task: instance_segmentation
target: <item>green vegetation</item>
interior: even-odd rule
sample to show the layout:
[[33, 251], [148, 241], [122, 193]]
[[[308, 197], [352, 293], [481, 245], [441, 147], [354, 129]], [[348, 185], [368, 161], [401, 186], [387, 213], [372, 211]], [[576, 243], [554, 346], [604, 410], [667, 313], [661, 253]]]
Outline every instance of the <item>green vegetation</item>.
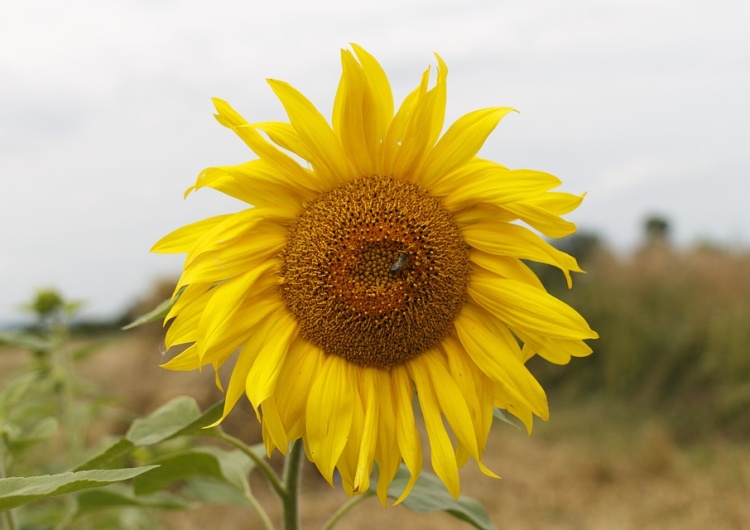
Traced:
[[649, 237], [644, 248], [630, 256], [617, 256], [596, 245], [578, 245], [587, 251], [578, 256], [587, 274], [574, 278], [574, 288], [568, 291], [553, 270], [544, 270], [543, 275], [550, 291], [578, 309], [602, 338], [591, 343], [595, 353], [586, 359], [575, 359], [563, 370], [545, 363], [534, 363], [532, 370], [540, 377], [545, 388], [587, 401], [604, 399], [630, 405], [665, 417], [679, 437], [691, 438], [717, 432], [733, 436], [750, 437], [750, 255], [704, 245], [688, 251], [674, 250], [664, 239]]

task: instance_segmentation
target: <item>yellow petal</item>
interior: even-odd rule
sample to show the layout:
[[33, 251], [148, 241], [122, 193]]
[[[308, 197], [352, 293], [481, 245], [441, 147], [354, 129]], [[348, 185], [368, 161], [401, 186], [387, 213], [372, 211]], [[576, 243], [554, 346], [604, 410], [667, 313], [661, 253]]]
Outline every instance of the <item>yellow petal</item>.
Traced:
[[484, 204], [477, 204], [462, 210], [453, 212], [453, 217], [460, 229], [464, 230], [470, 228], [475, 225], [482, 226], [489, 224], [503, 224], [510, 223], [516, 220], [516, 216], [508, 211], [498, 207]]
[[204, 284], [188, 285], [182, 293], [165, 318], [164, 323], [171, 321], [165, 337], [165, 345], [168, 349], [180, 344], [186, 344], [197, 340], [198, 334], [198, 325], [204, 309], [211, 296], [209, 292], [210, 285]]
[[[417, 99], [412, 112], [408, 115], [391, 174], [397, 178], [411, 180], [415, 179], [417, 170], [422, 164], [425, 157], [438, 139], [444, 121], [447, 68], [438, 56], [437, 84]], [[423, 77], [423, 85], [419, 88], [421, 94], [422, 86], [426, 86]]]
[[467, 305], [454, 323], [459, 339], [470, 358], [490, 379], [503, 384], [508, 393], [515, 399], [531, 408], [537, 415], [544, 418], [548, 417], [548, 407], [546, 397], [543, 389], [520, 360], [520, 349], [512, 336], [508, 333], [504, 336], [491, 332], [485, 323], [486, 319], [474, 308]]
[[306, 432], [310, 455], [310, 459], [314, 462], [325, 479], [332, 485], [333, 471], [344, 449], [349, 435], [353, 414], [352, 397], [355, 391], [352, 379], [350, 364], [337, 356], [329, 355], [324, 362], [310, 391], [306, 414]]
[[504, 208], [515, 214], [526, 223], [546, 236], [552, 238], [559, 238], [567, 236], [576, 231], [576, 225], [569, 221], [563, 219], [557, 215], [542, 208], [532, 205], [519, 202], [504, 205]]
[[232, 369], [229, 383], [226, 390], [224, 406], [221, 418], [208, 427], [219, 425], [231, 411], [245, 391], [245, 382], [248, 373], [259, 352], [252, 348], [243, 348], [237, 356], [236, 362]]
[[391, 368], [391, 378], [394, 401], [397, 443], [405, 464], [410, 473], [410, 479], [401, 495], [394, 504], [399, 504], [408, 496], [420, 474], [422, 465], [422, 452], [418, 433], [416, 426], [413, 409], [413, 403], [414, 391], [412, 382], [406, 368], [402, 365]]
[[303, 339], [298, 337], [291, 345], [277, 382], [278, 388], [294, 389], [294, 391], [276, 393], [277, 404], [290, 438], [295, 439], [302, 437], [305, 427], [305, 415], [310, 389], [324, 359], [324, 354], [320, 349]]
[[[345, 494], [351, 497], [355, 494], [355, 479], [365, 420], [364, 422], [365, 415], [364, 406], [361, 395], [358, 392], [350, 397], [352, 404], [352, 421], [344, 449], [336, 464], [336, 468], [341, 477], [341, 481]], [[352, 370], [354, 388], [358, 389], [360, 378], [353, 375], [360, 367], [351, 364]]]
[[210, 187], [252, 205], [269, 207], [264, 212], [267, 218], [270, 211], [282, 220], [291, 220], [295, 218], [305, 200], [310, 200], [315, 196], [315, 192], [295, 185], [283, 176], [270, 164], [264, 160], [258, 159], [246, 163], [232, 166], [222, 166], [208, 168], [201, 172], [194, 186], [188, 190]]
[[539, 289], [544, 289], [543, 285], [536, 274], [524, 263], [520, 260], [513, 257], [493, 255], [474, 249], [470, 253], [470, 260], [481, 267], [502, 277], [524, 282]]
[[495, 278], [483, 275], [474, 275], [469, 286], [469, 295], [481, 306], [514, 329], [520, 329], [551, 337], [566, 339], [591, 339], [599, 337], [588, 325], [580, 314], [563, 302], [543, 291], [514, 280]]
[[186, 261], [188, 262], [193, 258], [203, 252], [214, 250], [223, 246], [227, 246], [227, 242], [244, 236], [253, 230], [257, 224], [264, 220], [261, 210], [257, 208], [249, 208], [230, 215], [212, 227], [206, 230], [196, 238], [193, 248], [189, 249]]
[[334, 104], [333, 123], [334, 130], [348, 156], [359, 175], [368, 175], [373, 174], [374, 161], [377, 155], [374, 149], [377, 144], [370, 143], [364, 131], [370, 124], [371, 115], [365, 116], [365, 110], [374, 104], [365, 79], [363, 70], [349, 51], [341, 50], [342, 73]]
[[539, 196], [560, 185], [561, 181], [553, 175], [539, 171], [522, 169], [510, 170], [496, 164], [476, 159], [471, 163], [466, 165], [450, 174], [431, 189], [437, 196], [445, 196], [443, 202], [448, 210], [455, 211], [479, 203], [501, 206]]
[[374, 155], [373, 162], [373, 169], [375, 174], [384, 174], [383, 155], [385, 136], [394, 114], [394, 105], [392, 91], [386, 74], [375, 58], [358, 45], [352, 43], [351, 45], [364, 71], [367, 86], [369, 90], [365, 92], [367, 107], [362, 111], [366, 121], [364, 132], [366, 141], [371, 151]]
[[202, 358], [208, 348], [212, 346], [217, 342], [223, 341], [228, 335], [229, 328], [238, 326], [234, 318], [235, 314], [244, 302], [254, 285], [263, 273], [273, 269], [274, 264], [270, 262], [250, 270], [241, 276], [232, 279], [216, 287], [210, 292], [211, 296], [205, 306], [198, 327], [198, 334], [201, 338], [199, 345], [199, 354]]
[[444, 415], [456, 437], [471, 453], [475, 458], [479, 459], [476, 440], [476, 435], [467, 403], [462, 392], [448, 370], [441, 353], [436, 350], [432, 350], [421, 355], [419, 359], [430, 381], [434, 388], [440, 409]]
[[435, 391], [439, 406], [454, 434], [459, 444], [459, 448], [465, 449], [471, 457], [475, 459], [483, 473], [495, 478], [499, 478], [482, 463], [479, 449], [477, 433], [468, 404], [460, 388], [448, 370], [441, 353], [435, 351], [422, 354], [419, 358], [428, 373], [430, 382]]
[[[266, 133], [272, 141], [284, 149], [293, 153], [308, 162], [313, 158], [313, 154], [294, 128], [290, 123], [274, 121], [253, 123], [252, 126]], [[326, 191], [323, 189], [316, 191]]]
[[296, 184], [314, 190], [328, 189], [327, 183], [322, 182], [315, 173], [300, 166], [294, 159], [280, 151], [263, 137], [240, 115], [226, 102], [217, 98], [212, 98], [218, 113], [215, 118], [223, 125], [231, 129], [261, 158], [273, 166]]
[[268, 80], [269, 84], [283, 105], [289, 117], [291, 123], [307, 147], [312, 158], [309, 162], [313, 165], [315, 173], [327, 183], [328, 190], [358, 176], [346, 157], [343, 147], [326, 120], [308, 99], [286, 82], [275, 80]]
[[[533, 427], [533, 413], [529, 407], [508, 394], [506, 387], [498, 383], [494, 383], [493, 388], [493, 402], [495, 407], [505, 410], [520, 420], [524, 425], [529, 435], [531, 434]], [[541, 418], [546, 420], [548, 418]]]
[[267, 455], [270, 459], [274, 448], [278, 449], [282, 454], [286, 454], [287, 448], [290, 442], [290, 438], [286, 430], [278, 409], [275, 395], [272, 395], [263, 401], [261, 406], [262, 410], [262, 421], [261, 423], [263, 440], [265, 444]]
[[485, 375], [471, 360], [466, 352], [456, 339], [450, 336], [444, 338], [441, 344], [448, 362], [448, 368], [451, 376], [458, 386], [469, 408], [476, 433], [476, 444], [480, 455], [484, 450], [492, 422], [493, 397], [490, 383]]
[[361, 376], [359, 380], [360, 384], [360, 391], [364, 406], [364, 422], [361, 437], [361, 442], [354, 481], [354, 493], [360, 493], [366, 491], [369, 487], [370, 475], [372, 471], [375, 450], [378, 437], [378, 429], [380, 409], [380, 398], [381, 390], [377, 384], [379, 379], [377, 369], [359, 368]]
[[262, 350], [249, 372], [246, 382], [246, 393], [249, 400], [257, 412], [258, 408], [275, 390], [278, 377], [290, 346], [298, 334], [298, 327], [296, 319], [287, 311], [274, 316], [274, 324], [265, 342], [260, 346]]
[[568, 363], [572, 357], [583, 357], [591, 354], [593, 350], [582, 340], [572, 340], [548, 337], [537, 334], [530, 334], [527, 332], [520, 332], [519, 336], [524, 342], [524, 354], [527, 359], [536, 354], [538, 354], [548, 361], [555, 364], [563, 365]]
[[574, 258], [556, 249], [526, 228], [511, 224], [483, 223], [477, 223], [461, 230], [467, 243], [477, 249], [490, 254], [526, 259], [556, 266], [565, 274], [569, 287], [572, 283], [570, 271], [582, 272]]
[[151, 248], [151, 252], [160, 253], [185, 253], [189, 251], [197, 241], [206, 233], [232, 216], [234, 214], [227, 214], [207, 218], [203, 220], [189, 224], [178, 229], [163, 237]]
[[378, 466], [378, 481], [376, 491], [379, 499], [384, 508], [387, 504], [388, 487], [398, 471], [401, 460], [401, 456], [396, 435], [396, 421], [397, 413], [395, 407], [390, 373], [379, 370], [375, 372], [378, 378], [377, 384], [380, 398], [380, 425], [378, 429], [378, 441], [375, 456]]
[[163, 368], [176, 371], [190, 371], [198, 369], [209, 362], [207, 361], [202, 364], [198, 357], [197, 347], [193, 344], [182, 352], [160, 366]]
[[489, 135], [503, 117], [513, 110], [509, 108], [489, 108], [471, 112], [458, 119], [446, 132], [429, 154], [426, 159], [416, 178], [429, 189], [444, 176], [466, 164], [477, 154]]
[[[429, 67], [422, 75], [420, 85], [416, 88], [405, 98], [389, 126], [385, 137], [383, 154], [385, 175], [400, 177], [404, 175], [396, 172], [398, 160], [403, 157], [402, 152], [409, 143], [411, 137], [407, 133], [411, 124], [413, 130], [412, 119], [420, 102], [424, 97], [427, 91], [430, 71]], [[416, 151], [417, 147], [413, 145], [408, 147], [408, 152]], [[408, 161], [414, 162], [413, 155]], [[422, 144], [427, 143], [423, 139]]]
[[441, 418], [441, 412], [427, 365], [428, 363], [422, 360], [423, 355], [408, 362], [407, 366], [410, 375], [415, 384], [418, 397], [430, 443], [432, 468], [445, 485], [448, 491], [454, 498], [458, 498], [460, 491], [460, 481], [458, 473], [458, 468], [453, 447]]
[[271, 318], [273, 313], [279, 311], [283, 306], [283, 302], [275, 297], [262, 297], [240, 307], [233, 318], [234, 326], [230, 325], [224, 334], [205, 346], [200, 359], [211, 361], [224, 359], [229, 356], [242, 345], [250, 344], [257, 349], [257, 342], [252, 342], [258, 338], [252, 335], [258, 333], [256, 326]]
[[226, 241], [219, 241], [212, 250], [199, 253], [189, 257], [182, 276], [178, 284], [180, 286], [193, 283], [214, 282], [224, 281], [239, 276], [252, 269], [269, 265], [278, 266], [279, 262], [276, 256], [286, 243], [287, 228], [274, 223], [264, 223], [262, 227], [257, 225], [253, 236], [232, 241], [228, 245]]
[[563, 215], [569, 213], [577, 208], [585, 198], [586, 194], [576, 195], [563, 192], [549, 192], [531, 198], [526, 200], [526, 203], [536, 207], [541, 208], [556, 215]]

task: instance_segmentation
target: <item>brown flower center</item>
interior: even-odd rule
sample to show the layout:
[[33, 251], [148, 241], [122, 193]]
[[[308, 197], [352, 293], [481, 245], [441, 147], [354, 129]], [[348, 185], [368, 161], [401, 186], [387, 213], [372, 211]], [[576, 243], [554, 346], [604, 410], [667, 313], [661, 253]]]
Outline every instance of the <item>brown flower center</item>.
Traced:
[[469, 249], [451, 215], [439, 201], [419, 186], [386, 177], [372, 176], [355, 180], [323, 194], [306, 206], [290, 229], [286, 246], [281, 254], [280, 287], [287, 306], [297, 319], [303, 336], [330, 354], [337, 355], [357, 365], [388, 369], [415, 357], [432, 347], [445, 335], [464, 303], [469, 273]]

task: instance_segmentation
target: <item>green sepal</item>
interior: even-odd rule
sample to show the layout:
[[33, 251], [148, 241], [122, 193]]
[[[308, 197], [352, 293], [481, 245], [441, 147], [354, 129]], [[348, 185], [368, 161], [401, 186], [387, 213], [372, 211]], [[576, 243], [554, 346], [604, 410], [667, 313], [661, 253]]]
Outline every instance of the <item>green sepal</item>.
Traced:
[[506, 412], [505, 410], [495, 407], [493, 410], [493, 417], [498, 420], [502, 422], [512, 426], [522, 431], [522, 428], [517, 420]]

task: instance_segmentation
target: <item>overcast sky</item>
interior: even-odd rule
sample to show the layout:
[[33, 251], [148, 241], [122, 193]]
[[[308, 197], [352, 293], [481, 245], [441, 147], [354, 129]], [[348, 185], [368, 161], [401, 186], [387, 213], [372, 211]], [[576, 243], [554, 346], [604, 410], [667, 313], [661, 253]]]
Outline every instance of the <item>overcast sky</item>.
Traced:
[[355, 41], [379, 58], [390, 77], [399, 102], [416, 82], [437, 51], [449, 65], [448, 119], [485, 106], [511, 106], [521, 111], [504, 119], [481, 153], [508, 166], [546, 170], [562, 178], [565, 191], [589, 194], [571, 220], [602, 235], [612, 245], [625, 251], [637, 244], [645, 215], [660, 214], [671, 220], [677, 242], [686, 245], [705, 238], [732, 245], [750, 244], [750, 3], [745, 0], [571, 0], [563, 1], [443, 0], [316, 1], [26, 0], [3, 2], [0, 11], [0, 323], [12, 320], [37, 287], [55, 286], [70, 298], [86, 300], [89, 315], [113, 316], [146, 291], [154, 277], [178, 275], [182, 257], [149, 254], [150, 245], [172, 229], [207, 216], [239, 210], [243, 205], [206, 189], [183, 201], [182, 192], [205, 166], [241, 163], [253, 154], [212, 116], [211, 96], [225, 98], [251, 121], [285, 119], [284, 111], [265, 82], [266, 77], [285, 79], [304, 92], [328, 117], [340, 71], [339, 49]]

